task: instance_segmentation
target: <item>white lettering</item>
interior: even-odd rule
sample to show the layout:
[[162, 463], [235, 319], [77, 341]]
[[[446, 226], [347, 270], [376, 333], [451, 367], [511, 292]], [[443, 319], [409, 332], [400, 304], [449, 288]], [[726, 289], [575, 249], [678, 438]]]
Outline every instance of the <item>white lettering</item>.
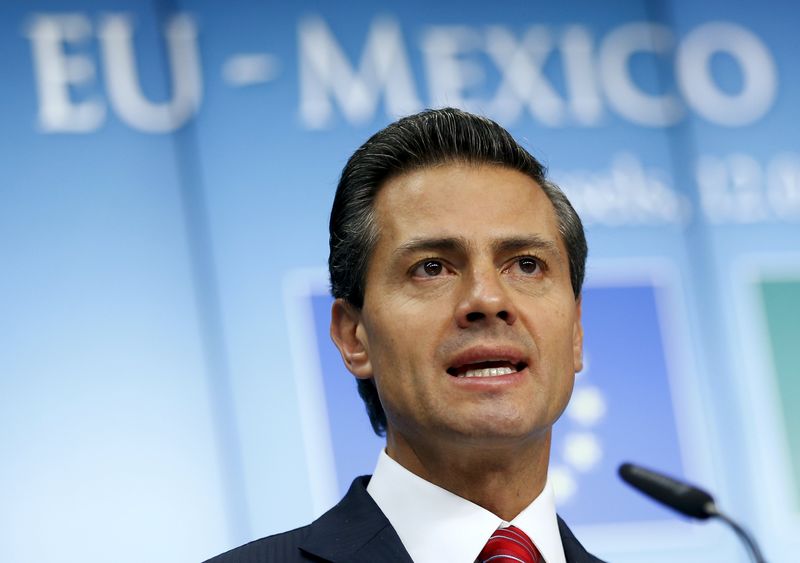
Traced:
[[172, 97], [170, 101], [156, 104], [149, 101], [143, 95], [139, 81], [134, 52], [132, 23], [129, 17], [117, 14], [106, 16], [101, 22], [98, 33], [103, 50], [103, 59], [110, 102], [121, 119], [136, 129], [153, 133], [173, 131], [185, 123], [199, 108], [202, 96], [202, 84], [199, 55], [197, 48], [197, 32], [195, 24], [188, 16], [178, 15], [169, 22], [165, 33], [171, 78]]
[[725, 157], [703, 156], [698, 161], [696, 173], [703, 211], [711, 223], [747, 224], [775, 219], [800, 220], [800, 155], [793, 153], [782, 153], [774, 157], [764, 167], [752, 155], [736, 153]]
[[614, 157], [608, 170], [593, 172], [586, 171], [554, 172], [553, 176], [559, 183], [586, 224], [609, 226], [677, 223], [685, 221], [688, 216], [690, 207], [685, 198], [673, 190], [667, 173], [657, 168], [645, 168], [637, 157], [629, 153], [620, 153]]
[[485, 109], [481, 101], [464, 97], [466, 90], [481, 83], [485, 77], [484, 69], [474, 61], [460, 57], [464, 54], [479, 51], [483, 44], [483, 38], [475, 29], [465, 26], [437, 26], [429, 28], [423, 36], [421, 44], [429, 89], [430, 102], [433, 107], [446, 105], [483, 113]]
[[92, 61], [84, 55], [74, 54], [66, 55], [64, 48], [65, 43], [79, 44], [88, 40], [91, 34], [91, 26], [87, 17], [80, 14], [47, 15], [41, 14], [35, 16], [27, 29], [27, 35], [31, 42], [36, 77], [39, 106], [38, 119], [40, 127], [46, 132], [61, 132], [84, 133], [93, 131], [101, 125], [105, 117], [105, 107], [101, 100], [91, 98], [78, 102], [71, 99], [70, 88], [90, 84], [95, 75], [95, 67]]
[[300, 95], [300, 115], [305, 124], [312, 128], [323, 128], [330, 123], [333, 111], [331, 97], [335, 98], [345, 117], [352, 124], [363, 123], [373, 116], [377, 108], [380, 90], [384, 91], [387, 114], [398, 116], [417, 111], [423, 106], [418, 100], [399, 25], [393, 19], [376, 19], [371, 26], [357, 72], [351, 66], [336, 39], [324, 21], [317, 16], [302, 20], [299, 27]]
[[[683, 93], [692, 108], [711, 122], [727, 126], [742, 126], [753, 122], [763, 116], [773, 103], [777, 90], [777, 75], [776, 66], [768, 49], [752, 32], [738, 25], [724, 22], [712, 22], [696, 28], [684, 39], [677, 52], [677, 76]], [[716, 53], [727, 53], [738, 63], [743, 79], [743, 86], [738, 94], [730, 95], [722, 91], [714, 82], [711, 71], [711, 57]]]
[[777, 155], [771, 160], [766, 169], [767, 187], [767, 200], [777, 216], [782, 219], [795, 219], [800, 218], [800, 156], [796, 153], [782, 153]]
[[[450, 105], [489, 115], [510, 126], [526, 113], [542, 126], [600, 126], [607, 107], [631, 123], [651, 127], [668, 127], [682, 120], [688, 108], [714, 124], [733, 127], [755, 123], [775, 104], [779, 78], [772, 54], [759, 36], [739, 25], [721, 21], [704, 24], [691, 31], [676, 48], [672, 30], [663, 25], [637, 21], [614, 28], [596, 45], [590, 29], [584, 25], [567, 25], [556, 33], [555, 28], [536, 24], [518, 36], [505, 26], [432, 26], [423, 31], [420, 46], [430, 106]], [[308, 128], [329, 127], [337, 109], [349, 124], [362, 124], [374, 118], [382, 99], [388, 116], [394, 117], [417, 111], [422, 107], [400, 25], [392, 18], [377, 18], [371, 23], [360, 55], [352, 62], [324, 20], [317, 15], [301, 20], [298, 26], [300, 118]], [[131, 17], [121, 14], [103, 16], [98, 25], [99, 45], [110, 105], [124, 123], [146, 132], [172, 132], [199, 111], [203, 90], [196, 24], [187, 15], [177, 15], [164, 30], [169, 76], [170, 100], [147, 100], [140, 83]], [[92, 39], [92, 25], [85, 14], [36, 14], [25, 30], [32, 48], [39, 105], [38, 123], [45, 132], [90, 132], [103, 125], [107, 104], [91, 90], [96, 80], [96, 61], [76, 48]], [[238, 86], [274, 80], [280, 63], [274, 57], [262, 53], [232, 57], [223, 67], [226, 83]], [[731, 58], [742, 78], [737, 92], [724, 89], [712, 63], [718, 54]], [[657, 79], [673, 57], [676, 89], [669, 89], [670, 80]], [[640, 56], [650, 59], [647, 68], [638, 64]]]
[[673, 94], [654, 95], [645, 93], [635, 84], [630, 72], [630, 59], [635, 53], [646, 52], [664, 55], [673, 48], [673, 37], [670, 29], [662, 25], [646, 23], [632, 23], [618, 27], [607, 35], [601, 46], [599, 56], [600, 72], [607, 95], [608, 102], [617, 113], [637, 124], [656, 127], [670, 126], [680, 120], [683, 115], [683, 107], [677, 97]]
[[558, 126], [563, 124], [566, 111], [566, 105], [542, 74], [542, 68], [554, 47], [552, 38], [548, 29], [543, 26], [533, 26], [527, 31], [519, 45], [513, 35], [505, 27], [493, 26], [488, 29], [486, 37], [486, 50], [502, 74], [501, 82], [496, 96], [491, 105], [490, 113], [502, 121], [516, 121], [523, 104], [527, 105], [532, 116], [548, 126]]
[[597, 125], [602, 117], [603, 109], [602, 102], [598, 88], [598, 77], [595, 70], [594, 61], [593, 43], [590, 31], [586, 27], [578, 25], [568, 26], [560, 39], [560, 49], [563, 57], [564, 71], [569, 94], [568, 101], [570, 110], [573, 117], [579, 124], [587, 126]]

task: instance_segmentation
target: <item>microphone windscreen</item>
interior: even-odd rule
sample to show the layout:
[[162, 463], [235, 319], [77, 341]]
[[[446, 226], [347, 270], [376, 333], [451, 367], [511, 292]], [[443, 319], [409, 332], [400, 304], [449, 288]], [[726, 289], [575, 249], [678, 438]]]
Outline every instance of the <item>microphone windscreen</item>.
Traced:
[[714, 501], [711, 495], [705, 491], [654, 471], [629, 463], [624, 463], [619, 468], [619, 475], [626, 482], [641, 492], [687, 516], [705, 520], [714, 514]]

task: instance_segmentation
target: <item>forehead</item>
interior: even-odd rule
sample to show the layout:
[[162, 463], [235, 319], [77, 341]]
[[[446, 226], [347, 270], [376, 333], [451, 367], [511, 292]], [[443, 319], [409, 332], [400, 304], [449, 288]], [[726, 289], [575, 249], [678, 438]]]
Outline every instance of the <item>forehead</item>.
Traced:
[[537, 182], [519, 171], [496, 165], [477, 165], [457, 163], [419, 169], [389, 179], [381, 188], [375, 200], [375, 212], [380, 234], [379, 241], [401, 244], [403, 240], [414, 237], [460, 237], [470, 239], [495, 238], [531, 234], [549, 238], [561, 246], [556, 215], [552, 204]]

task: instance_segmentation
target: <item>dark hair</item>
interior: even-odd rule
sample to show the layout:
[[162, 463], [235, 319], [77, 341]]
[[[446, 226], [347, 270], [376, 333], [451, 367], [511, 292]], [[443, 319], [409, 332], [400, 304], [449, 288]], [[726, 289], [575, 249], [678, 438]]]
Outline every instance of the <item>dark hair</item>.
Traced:
[[[542, 189], [554, 207], [561, 235], [568, 252], [572, 288], [577, 299], [580, 294], [584, 276], [587, 246], [581, 220], [560, 188], [547, 179], [545, 167], [514, 140], [506, 130], [492, 120], [452, 108], [425, 111], [400, 119], [373, 135], [351, 156], [343, 170], [334, 199], [329, 226], [330, 240], [329, 268], [332, 296], [342, 298], [358, 309], [363, 307], [367, 266], [379, 235], [375, 219], [373, 204], [378, 191], [388, 179], [416, 169], [452, 162], [496, 165], [516, 170], [532, 178]], [[365, 403], [372, 427], [378, 436], [385, 434], [387, 422], [373, 379], [358, 379], [358, 391]]]

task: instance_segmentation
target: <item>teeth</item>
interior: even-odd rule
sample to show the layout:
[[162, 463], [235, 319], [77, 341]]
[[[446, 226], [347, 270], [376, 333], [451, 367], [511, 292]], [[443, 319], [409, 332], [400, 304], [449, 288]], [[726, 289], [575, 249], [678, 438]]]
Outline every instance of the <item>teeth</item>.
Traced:
[[495, 368], [486, 368], [482, 369], [470, 370], [466, 371], [461, 377], [491, 377], [503, 375], [507, 375], [515, 372], [515, 370], [509, 367], [499, 367]]

